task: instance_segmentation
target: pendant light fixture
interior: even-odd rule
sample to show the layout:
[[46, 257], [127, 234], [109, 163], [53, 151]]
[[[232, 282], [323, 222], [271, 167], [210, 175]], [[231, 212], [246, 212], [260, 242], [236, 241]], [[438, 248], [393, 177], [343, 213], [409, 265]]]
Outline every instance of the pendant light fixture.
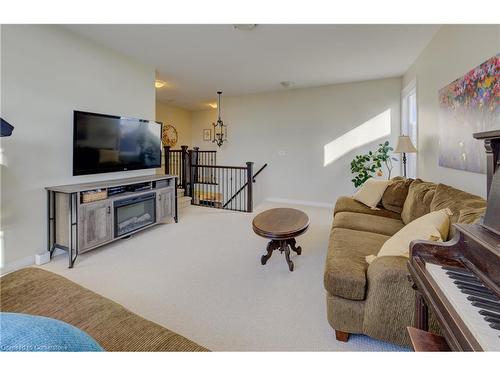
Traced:
[[218, 91], [217, 93], [218, 97], [218, 118], [217, 122], [212, 124], [212, 125], [214, 129], [214, 133], [212, 142], [217, 144], [219, 148], [220, 147], [221, 147], [224, 142], [227, 141], [227, 125], [224, 125], [224, 124], [221, 118], [221, 97], [222, 91]]

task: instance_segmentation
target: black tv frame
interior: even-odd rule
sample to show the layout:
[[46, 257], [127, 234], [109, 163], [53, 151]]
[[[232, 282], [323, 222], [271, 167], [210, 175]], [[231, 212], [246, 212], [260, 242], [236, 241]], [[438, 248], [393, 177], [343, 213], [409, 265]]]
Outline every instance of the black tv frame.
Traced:
[[[83, 114], [102, 117], [118, 119], [122, 119], [123, 118], [137, 121], [140, 123], [149, 123], [153, 122], [160, 125], [160, 145], [161, 143], [161, 137], [163, 133], [163, 123], [161, 122], [153, 121], [142, 119], [124, 116], [119, 116], [99, 113], [84, 111], [74, 110], [73, 113], [73, 176], [87, 175], [108, 173], [115, 172], [119, 172], [137, 170], [143, 170], [159, 168], [161, 167], [161, 156], [160, 159], [160, 163], [156, 165], [143, 168], [144, 167], [115, 167], [103, 168], [98, 170], [80, 171], [76, 171], [76, 167], [75, 146], [77, 140], [76, 123], [76, 118], [77, 114]], [[161, 154], [161, 145], [160, 147], [160, 156]]]

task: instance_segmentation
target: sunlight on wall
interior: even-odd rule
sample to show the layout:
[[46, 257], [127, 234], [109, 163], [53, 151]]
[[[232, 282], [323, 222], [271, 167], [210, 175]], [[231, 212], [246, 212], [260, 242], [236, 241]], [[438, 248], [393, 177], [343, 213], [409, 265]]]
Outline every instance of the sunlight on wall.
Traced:
[[349, 152], [357, 148], [372, 142], [380, 138], [390, 135], [391, 131], [391, 110], [389, 109], [383, 112], [332, 141], [324, 146], [324, 168]]

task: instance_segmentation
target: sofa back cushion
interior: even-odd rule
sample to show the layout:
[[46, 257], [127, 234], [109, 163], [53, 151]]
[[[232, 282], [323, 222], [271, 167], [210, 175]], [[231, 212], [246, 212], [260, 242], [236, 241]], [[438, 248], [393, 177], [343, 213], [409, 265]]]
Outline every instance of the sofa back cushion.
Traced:
[[403, 206], [401, 217], [404, 224], [407, 224], [416, 219], [430, 212], [431, 210], [431, 205], [437, 186], [436, 184], [429, 182], [425, 182], [420, 179], [415, 179], [409, 186], [408, 194]]
[[[444, 184], [438, 184], [433, 198], [430, 205], [431, 211], [435, 211], [448, 208], [452, 211], [452, 215], [450, 219], [451, 223], [464, 223], [468, 224], [477, 221], [481, 215], [483, 215], [486, 208], [486, 200], [480, 197], [463, 191]], [[462, 214], [462, 219], [460, 219], [462, 209], [464, 211]]]
[[388, 186], [383, 195], [381, 200], [382, 206], [386, 209], [397, 213], [401, 213], [403, 209], [404, 204], [407, 197], [410, 184], [415, 180], [411, 179], [407, 179], [398, 176], [392, 179], [392, 183]]
[[486, 208], [464, 208], [459, 211], [459, 214], [457, 222], [457, 223], [468, 224], [474, 224], [478, 223], [480, 219], [485, 213]]

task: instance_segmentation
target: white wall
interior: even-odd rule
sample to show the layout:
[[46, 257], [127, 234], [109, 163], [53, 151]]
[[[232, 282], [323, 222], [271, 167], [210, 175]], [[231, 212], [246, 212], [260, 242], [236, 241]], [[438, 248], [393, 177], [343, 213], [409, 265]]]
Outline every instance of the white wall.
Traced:
[[[228, 142], [221, 148], [217, 159], [219, 164], [242, 165], [247, 161], [255, 161], [255, 171], [267, 162], [268, 166], [257, 181], [257, 201], [268, 198], [313, 202], [331, 205], [339, 195], [352, 193], [354, 188], [351, 182], [350, 162], [356, 154], [375, 148], [383, 140], [390, 139], [393, 145], [399, 134], [400, 124], [400, 102], [401, 78], [385, 79], [304, 89], [298, 89], [262, 94], [237, 97], [222, 97], [222, 119], [228, 126]], [[352, 149], [350, 142], [334, 146], [334, 152], [347, 145], [348, 152], [328, 165], [324, 165], [324, 146], [386, 111], [391, 132], [390, 136], [380, 136], [374, 123], [370, 122], [365, 127], [372, 140], [369, 144]], [[198, 146], [202, 149], [213, 149], [213, 143], [202, 141], [202, 129], [210, 127], [215, 118], [215, 111], [202, 111], [193, 113], [193, 146]], [[397, 164], [392, 173], [400, 171]]]
[[14, 125], [15, 129], [12, 137], [2, 139], [2, 148], [8, 164], [2, 167], [1, 196], [2, 204], [1, 223], [4, 239], [2, 266], [6, 263], [27, 261], [33, 255], [46, 249], [46, 196], [44, 190], [45, 186], [155, 173], [154, 170], [103, 174], [99, 175], [72, 177], [72, 157], [73, 109], [123, 115], [155, 120], [155, 108], [154, 69], [134, 62], [124, 56], [79, 37], [59, 26], [3, 25], [1, 35], [1, 116]]
[[496, 54], [500, 51], [500, 25], [451, 25], [443, 26], [440, 30], [403, 77], [403, 87], [416, 77], [417, 83], [418, 117], [419, 130], [418, 137], [419, 152], [418, 163], [418, 171], [419, 177], [429, 181], [445, 183], [484, 197], [486, 193], [486, 175], [440, 167], [438, 165], [438, 90], [445, 86]]

